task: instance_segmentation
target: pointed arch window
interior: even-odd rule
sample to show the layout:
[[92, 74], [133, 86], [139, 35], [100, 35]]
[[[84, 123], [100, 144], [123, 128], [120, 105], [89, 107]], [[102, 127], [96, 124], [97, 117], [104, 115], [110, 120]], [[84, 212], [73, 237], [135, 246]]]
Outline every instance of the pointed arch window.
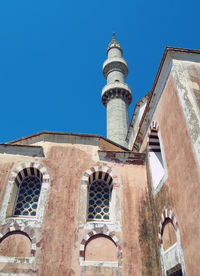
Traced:
[[108, 173], [96, 172], [89, 177], [88, 198], [88, 220], [91, 221], [109, 221], [110, 219], [110, 205], [112, 193], [112, 179], [109, 175]]

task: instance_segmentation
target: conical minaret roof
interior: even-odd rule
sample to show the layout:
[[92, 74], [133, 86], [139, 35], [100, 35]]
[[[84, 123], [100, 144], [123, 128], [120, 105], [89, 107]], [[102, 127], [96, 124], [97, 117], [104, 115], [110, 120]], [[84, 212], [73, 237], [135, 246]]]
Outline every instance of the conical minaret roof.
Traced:
[[120, 49], [121, 53], [123, 54], [123, 53], [120, 43], [116, 40], [115, 33], [114, 31], [113, 34], [112, 39], [108, 46], [107, 51], [107, 55], [108, 53], [108, 51], [113, 48], [117, 48]]

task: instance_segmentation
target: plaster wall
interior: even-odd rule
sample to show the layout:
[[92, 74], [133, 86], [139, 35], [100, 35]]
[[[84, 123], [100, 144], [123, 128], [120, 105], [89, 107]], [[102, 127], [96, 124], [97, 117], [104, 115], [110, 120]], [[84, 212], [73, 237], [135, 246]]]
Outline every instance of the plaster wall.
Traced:
[[175, 244], [177, 239], [176, 240], [176, 235], [175, 230], [172, 224], [173, 223], [167, 223], [164, 228], [163, 237], [163, 246], [164, 250], [167, 250], [169, 248], [174, 244]]
[[133, 148], [133, 146], [136, 136], [138, 132], [141, 119], [145, 110], [145, 109], [147, 102], [144, 102], [138, 109], [137, 114], [135, 120], [135, 124], [134, 122], [133, 128], [131, 133], [130, 138], [128, 142], [128, 148], [131, 149]]
[[[146, 262], [150, 260], [151, 250], [147, 249], [145, 245], [148, 240], [151, 243], [152, 238], [150, 234], [146, 236], [146, 230], [148, 233], [149, 206], [147, 193], [145, 165], [137, 165], [125, 164], [121, 161], [114, 162], [100, 161], [98, 153], [99, 147], [86, 145], [61, 144], [48, 142], [40, 142], [46, 157], [33, 157], [8, 154], [4, 154], [0, 160], [0, 190], [1, 188], [0, 198], [1, 202], [4, 197], [7, 182], [11, 171], [20, 164], [29, 161], [34, 161], [43, 164], [47, 170], [50, 176], [50, 185], [48, 199], [44, 211], [42, 225], [33, 226], [29, 220], [25, 220], [20, 222], [26, 233], [26, 227], [33, 227], [36, 243], [36, 251], [35, 256], [30, 259], [16, 259], [14, 255], [10, 260], [0, 258], [0, 267], [1, 273], [27, 273], [31, 275], [47, 276], [52, 275], [83, 275], [87, 276], [102, 275], [149, 275], [146, 271]], [[80, 193], [81, 179], [85, 171], [90, 167], [104, 165], [111, 167], [119, 179], [120, 184], [117, 188], [120, 196], [119, 209], [121, 213], [121, 228], [115, 228], [115, 225], [109, 226], [109, 223], [91, 223], [90, 229], [85, 225], [79, 224], [79, 210], [83, 207], [78, 205], [82, 202]], [[101, 229], [102, 227], [114, 232], [119, 241], [122, 254], [117, 265], [113, 265], [103, 267], [92, 265], [80, 266], [79, 258], [81, 240], [92, 230], [97, 229]], [[1, 250], [6, 252], [6, 247]]]
[[[180, 231], [181, 241], [186, 268], [187, 275], [200, 275], [199, 261], [200, 257], [199, 251], [194, 248], [199, 248], [200, 244], [199, 240], [200, 230], [200, 225], [199, 221], [200, 217], [199, 209], [200, 195], [200, 191], [199, 187], [200, 183], [198, 164], [195, 153], [191, 136], [190, 127], [184, 113], [183, 107], [179, 95], [177, 85], [178, 78], [174, 79], [174, 73], [171, 73], [167, 81], [159, 103], [154, 113], [153, 120], [157, 121], [159, 126], [159, 132], [162, 142], [162, 147], [166, 162], [168, 177], [159, 191], [152, 200], [152, 205], [154, 210], [155, 224], [155, 229], [158, 229], [159, 219], [164, 208], [172, 209], [177, 219]], [[145, 145], [148, 139], [146, 134], [142, 147], [145, 148]], [[152, 185], [150, 185], [148, 189], [153, 190]]]

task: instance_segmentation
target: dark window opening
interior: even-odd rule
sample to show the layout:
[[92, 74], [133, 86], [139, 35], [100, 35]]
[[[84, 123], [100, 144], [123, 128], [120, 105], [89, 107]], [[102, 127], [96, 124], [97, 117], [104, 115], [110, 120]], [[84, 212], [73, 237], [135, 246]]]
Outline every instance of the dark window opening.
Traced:
[[179, 263], [178, 265], [167, 271], [167, 276], [183, 276], [181, 266]]

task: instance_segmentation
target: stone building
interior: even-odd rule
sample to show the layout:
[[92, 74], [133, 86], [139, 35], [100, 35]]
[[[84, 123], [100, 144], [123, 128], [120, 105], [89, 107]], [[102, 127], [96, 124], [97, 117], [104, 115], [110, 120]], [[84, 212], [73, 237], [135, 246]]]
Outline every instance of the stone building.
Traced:
[[105, 276], [179, 275], [200, 276], [200, 244], [200, 174], [200, 60], [200, 51], [166, 47], [152, 90], [137, 103], [130, 124], [128, 118], [128, 107], [132, 99], [131, 88], [124, 82], [128, 72], [127, 62], [123, 59], [121, 47], [114, 36], [107, 50], [108, 57], [103, 66], [103, 73], [108, 82], [102, 91], [102, 101], [107, 111], [107, 138], [98, 135], [94, 135], [54, 132], [42, 132], [0, 145], [0, 200], [1, 204], [0, 215], [0, 275], [75, 276]]

